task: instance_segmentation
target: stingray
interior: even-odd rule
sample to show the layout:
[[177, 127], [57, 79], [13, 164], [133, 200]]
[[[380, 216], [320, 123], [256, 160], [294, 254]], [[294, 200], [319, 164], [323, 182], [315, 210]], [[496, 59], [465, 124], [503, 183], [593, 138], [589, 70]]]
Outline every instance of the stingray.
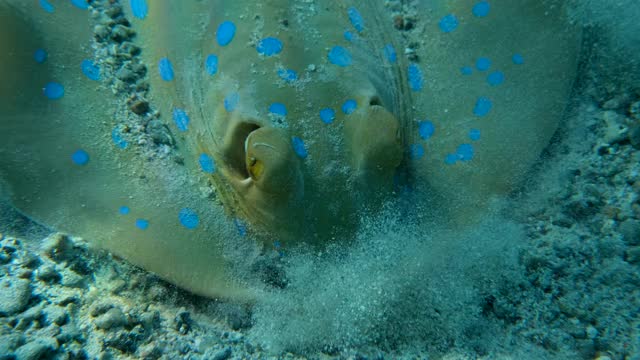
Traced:
[[187, 290], [210, 297], [250, 298], [256, 295], [249, 285], [233, 279], [228, 248], [234, 241], [259, 243], [278, 248], [304, 243], [320, 246], [353, 235], [361, 217], [378, 212], [386, 203], [409, 191], [413, 204], [407, 216], [414, 216], [423, 205], [448, 215], [453, 224], [463, 224], [483, 215], [492, 198], [510, 193], [521, 181], [551, 139], [562, 116], [575, 77], [581, 32], [567, 19], [564, 1], [455, 0], [418, 2], [420, 42], [410, 44], [395, 28], [390, 9], [375, 1], [234, 0], [170, 1], [2, 1], [0, 7], [0, 194], [21, 212], [48, 227], [83, 237]]

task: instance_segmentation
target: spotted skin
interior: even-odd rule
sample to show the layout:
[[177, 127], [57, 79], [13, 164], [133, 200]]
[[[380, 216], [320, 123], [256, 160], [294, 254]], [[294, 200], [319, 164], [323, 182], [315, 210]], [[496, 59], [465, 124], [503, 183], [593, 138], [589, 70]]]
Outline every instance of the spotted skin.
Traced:
[[[316, 6], [295, 0], [171, 2], [132, 0], [122, 2], [148, 69], [152, 100], [175, 139], [175, 152], [185, 163], [146, 159], [114, 119], [117, 100], [103, 85], [103, 74], [89, 50], [91, 24], [81, 2], [0, 3], [3, 28], [20, 29], [21, 39], [8, 38], [0, 62], [0, 75], [18, 87], [1, 84], [0, 185], [15, 206], [38, 221], [87, 238], [174, 283], [199, 294], [247, 299], [261, 295], [255, 288], [235, 282], [227, 254], [233, 241], [277, 243], [279, 252], [302, 241], [317, 244], [353, 235], [361, 216], [372, 213], [396, 196], [398, 186], [414, 190], [416, 208], [433, 197], [443, 199], [440, 210], [465, 223], [494, 196], [507, 193], [523, 176], [555, 132], [575, 71], [579, 33], [568, 25], [560, 11], [549, 15], [547, 6], [532, 0], [515, 6], [508, 0], [476, 1], [467, 0], [424, 2], [420, 9], [424, 41], [417, 50], [418, 60], [409, 60], [398, 50], [406, 47], [396, 36], [388, 12], [373, 1], [328, 1]], [[219, 202], [202, 196], [201, 188], [212, 184]], [[46, 62], [33, 59], [37, 49], [46, 49]]]

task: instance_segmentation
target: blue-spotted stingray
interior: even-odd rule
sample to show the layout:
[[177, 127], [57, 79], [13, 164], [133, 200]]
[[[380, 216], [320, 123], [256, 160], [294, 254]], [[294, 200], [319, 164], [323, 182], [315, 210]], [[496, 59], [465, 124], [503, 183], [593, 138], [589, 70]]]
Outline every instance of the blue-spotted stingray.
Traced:
[[[348, 237], [357, 228], [360, 217], [375, 213], [405, 192], [412, 192], [413, 217], [424, 205], [447, 215], [453, 224], [465, 224], [482, 215], [491, 198], [512, 192], [548, 144], [561, 118], [576, 72], [581, 32], [568, 21], [562, 0], [439, 0], [418, 2], [419, 17], [410, 42], [395, 28], [391, 11], [378, 1], [338, 0], [233, 0], [27, 1], [0, 0], [0, 175], [2, 195], [27, 216], [50, 227], [85, 238], [190, 291], [207, 296], [250, 298], [257, 295], [250, 287], [231, 276], [229, 246], [250, 241], [283, 248], [303, 242], [317, 246]], [[159, 136], [166, 138], [158, 146], [151, 143]], [[126, 83], [137, 75], [138, 83]]]

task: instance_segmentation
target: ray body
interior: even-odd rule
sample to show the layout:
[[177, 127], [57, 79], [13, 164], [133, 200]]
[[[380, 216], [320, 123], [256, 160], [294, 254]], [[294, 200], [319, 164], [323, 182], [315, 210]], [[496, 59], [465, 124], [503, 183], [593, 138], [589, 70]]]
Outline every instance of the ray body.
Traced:
[[[92, 66], [90, 11], [63, 1], [44, 2], [52, 7], [14, 1], [0, 2], [3, 49], [2, 74], [18, 86], [1, 86], [0, 176], [4, 192], [18, 209], [49, 226], [85, 237], [191, 291], [210, 296], [255, 297], [246, 285], [232, 281], [227, 248], [235, 241], [276, 241], [285, 245], [303, 242], [322, 244], [334, 238], [348, 238], [357, 228], [359, 217], [377, 211], [401, 185], [415, 190], [417, 206], [430, 198], [440, 198], [442, 209], [463, 222], [482, 210], [491, 197], [509, 192], [536, 159], [556, 129], [575, 74], [579, 34], [565, 19], [561, 2], [457, 1], [436, 1], [423, 4], [424, 38], [417, 48], [418, 59], [410, 61], [402, 54], [406, 45], [394, 33], [391, 20], [383, 6], [366, 1], [134, 1], [122, 1], [148, 71], [151, 101], [177, 141], [173, 150], [185, 161], [181, 165], [167, 159], [149, 159], [143, 148], [113, 136], [119, 101], [100, 81], [99, 70]], [[223, 206], [202, 194], [201, 188], [212, 186]], [[43, 64], [33, 52], [44, 47], [49, 55]], [[238, 220], [249, 225], [249, 236], [237, 229]]]

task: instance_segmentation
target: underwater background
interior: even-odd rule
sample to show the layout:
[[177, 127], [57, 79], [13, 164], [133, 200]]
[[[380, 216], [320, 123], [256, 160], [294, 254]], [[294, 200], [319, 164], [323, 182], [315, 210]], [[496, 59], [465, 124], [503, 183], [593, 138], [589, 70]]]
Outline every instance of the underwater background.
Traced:
[[[633, 1], [432, 1], [420, 0], [354, 1], [306, 0], [274, 1], [0, 0], [0, 243], [0, 359], [640, 359], [640, 3]], [[284, 145], [291, 150], [284, 160], [255, 152], [267, 166], [243, 165], [251, 136], [266, 127], [289, 132]], [[233, 125], [237, 114], [258, 119], [212, 146], [207, 141], [209, 134], [229, 131], [225, 124], [208, 127], [208, 120], [228, 116]], [[237, 173], [258, 182], [274, 165], [278, 171], [263, 185], [277, 195], [266, 197], [234, 183]], [[521, 45], [522, 52], [507, 47], [515, 31], [505, 24], [523, 25], [534, 42]], [[305, 202], [292, 210], [286, 206], [300, 178], [304, 178]], [[504, 107], [528, 121], [503, 116], [504, 130], [487, 120]], [[563, 65], [554, 70], [554, 60], [575, 57], [575, 76]], [[382, 134], [398, 132], [403, 138], [399, 152]], [[540, 71], [520, 78], [517, 72], [539, 60]], [[562, 12], [563, 26], [536, 26]], [[330, 144], [343, 136], [350, 139], [336, 156]], [[264, 113], [245, 113], [249, 96]], [[510, 15], [496, 25], [481, 25], [499, 13]], [[472, 166], [483, 163], [481, 170], [456, 172], [455, 166]], [[260, 37], [241, 27], [244, 22], [256, 23]], [[278, 145], [278, 136], [263, 132], [260, 139]], [[458, 108], [470, 115], [463, 122], [452, 119]], [[469, 58], [467, 51], [478, 48], [490, 54]], [[464, 96], [451, 98], [448, 88], [464, 89]], [[463, 45], [447, 43], [446, 35], [459, 36]], [[362, 177], [348, 177], [346, 168], [361, 171]], [[245, 149], [239, 159], [226, 147]], [[310, 125], [295, 118], [315, 114]], [[380, 171], [388, 163], [404, 172]], [[265, 223], [276, 235], [255, 230]], [[540, 118], [525, 117], [540, 105]], [[382, 165], [368, 169], [370, 156]], [[456, 77], [440, 70], [451, 64]], [[494, 149], [501, 157], [482, 158]], [[212, 13], [191, 13], [204, 7]], [[373, 118], [383, 125], [368, 127]]]

